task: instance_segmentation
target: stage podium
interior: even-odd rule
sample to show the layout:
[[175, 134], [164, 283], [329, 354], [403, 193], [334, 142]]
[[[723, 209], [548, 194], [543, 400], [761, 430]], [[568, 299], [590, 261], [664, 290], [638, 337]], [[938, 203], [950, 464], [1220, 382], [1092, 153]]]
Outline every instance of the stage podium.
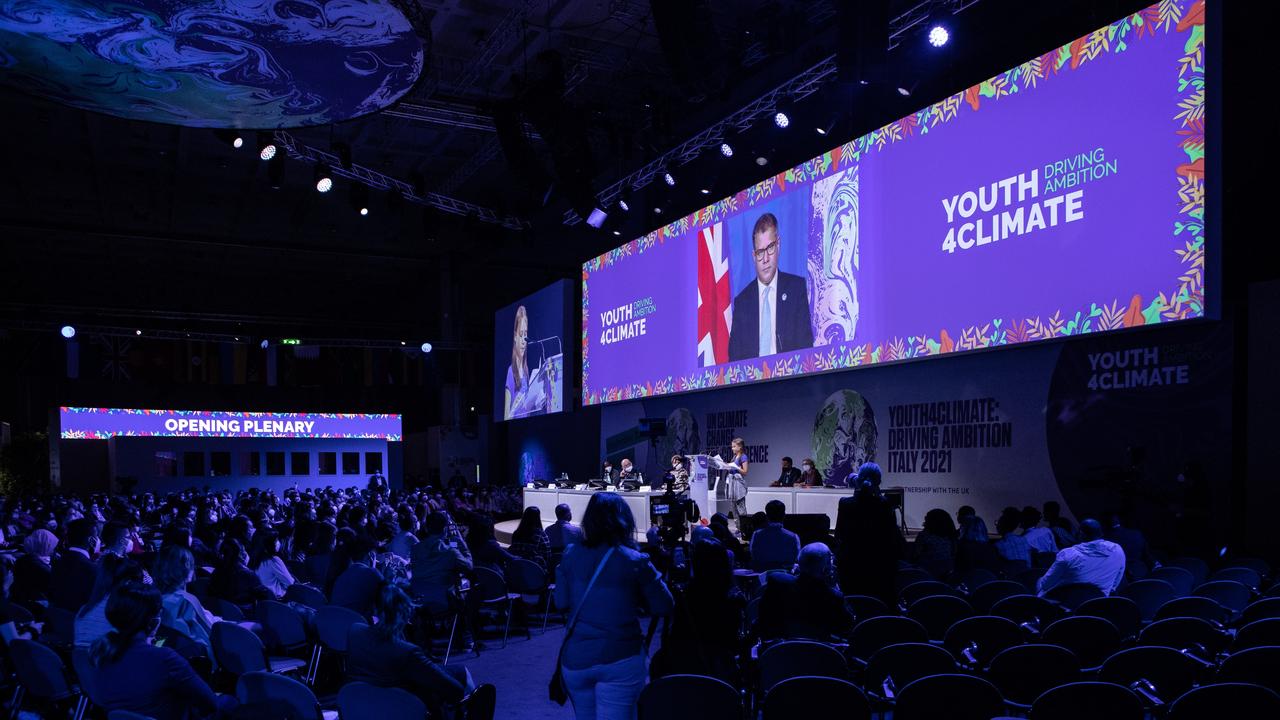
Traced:
[[689, 483], [689, 497], [696, 503], [702, 517], [708, 519], [716, 512], [714, 493], [710, 491], [709, 476], [712, 462], [708, 455], [686, 455], [690, 468]]

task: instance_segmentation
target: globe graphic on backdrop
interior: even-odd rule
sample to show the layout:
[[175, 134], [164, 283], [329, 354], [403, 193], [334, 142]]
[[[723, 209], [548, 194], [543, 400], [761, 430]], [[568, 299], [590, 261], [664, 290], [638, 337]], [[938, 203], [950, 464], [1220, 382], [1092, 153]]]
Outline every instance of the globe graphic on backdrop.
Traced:
[[825, 400], [815, 419], [811, 438], [813, 458], [825, 481], [839, 483], [863, 463], [875, 460], [878, 434], [873, 410], [869, 402], [854, 390], [843, 389], [835, 392]]
[[699, 453], [701, 448], [699, 426], [693, 413], [686, 408], [677, 408], [670, 413], [667, 418], [667, 434], [658, 441], [656, 463], [659, 468], [668, 468], [672, 456], [676, 454], [687, 455]]
[[521, 485], [525, 485], [536, 480], [551, 480], [549, 468], [545, 455], [536, 452], [526, 451], [521, 454], [519, 465], [519, 476]]
[[273, 129], [334, 123], [377, 111], [392, 104], [412, 88], [424, 69], [424, 45], [402, 11], [386, 0], [0, 0], [0, 83], [77, 108], [133, 119], [194, 127], [256, 129]]

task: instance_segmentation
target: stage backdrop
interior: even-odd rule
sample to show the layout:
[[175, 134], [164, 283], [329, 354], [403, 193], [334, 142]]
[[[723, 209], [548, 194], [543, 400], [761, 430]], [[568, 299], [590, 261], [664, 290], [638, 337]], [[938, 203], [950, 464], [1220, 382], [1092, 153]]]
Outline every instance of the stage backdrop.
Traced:
[[[1076, 516], [1114, 510], [1126, 504], [1167, 519], [1167, 509], [1205, 492], [1209, 482], [1225, 487], [1230, 465], [1230, 339], [1225, 325], [1209, 323], [1075, 339], [1071, 341], [755, 385], [612, 404], [602, 407], [600, 457], [632, 457], [646, 473], [660, 472], [675, 452], [729, 455], [729, 441], [742, 436], [750, 459], [749, 485], [767, 485], [779, 477], [781, 457], [789, 455], [797, 466], [810, 457], [827, 480], [841, 481], [864, 461], [876, 461], [885, 473], [884, 485], [906, 487], [907, 523], [918, 528], [926, 511], [937, 506], [954, 514], [961, 505], [973, 505], [992, 529], [1001, 508], [1058, 500]], [[665, 418], [667, 435], [650, 440], [641, 433], [641, 418]]]
[[596, 404], [1200, 317], [1218, 310], [1206, 307], [1204, 212], [1204, 2], [1167, 0], [1119, 20], [589, 261], [583, 265], [582, 338], [583, 403]]
[[495, 315], [494, 375], [495, 389], [494, 418], [507, 420], [560, 412], [564, 409], [564, 378], [566, 370], [564, 347], [569, 326], [568, 313], [572, 288], [569, 280], [561, 280], [498, 311]]

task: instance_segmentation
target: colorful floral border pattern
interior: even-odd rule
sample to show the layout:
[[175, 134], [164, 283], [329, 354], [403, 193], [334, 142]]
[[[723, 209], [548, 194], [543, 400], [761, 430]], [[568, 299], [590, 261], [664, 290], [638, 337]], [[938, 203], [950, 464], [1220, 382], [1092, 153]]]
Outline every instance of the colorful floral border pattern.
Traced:
[[[1200, 317], [1204, 316], [1205, 104], [1205, 0], [1163, 0], [941, 101], [774, 176], [583, 264], [583, 402], [589, 405], [865, 365]], [[1118, 298], [1043, 317], [1001, 319], [956, 330], [941, 329], [936, 337], [925, 335], [898, 337], [877, 345], [838, 346], [816, 356], [808, 350], [746, 363], [703, 369], [690, 375], [598, 391], [591, 390], [588, 381], [588, 274], [698, 227], [759, 203], [792, 184], [811, 182], [869, 154], [955, 119], [966, 105], [976, 113], [984, 102], [1033, 90], [1065, 69], [1073, 70], [1108, 53], [1117, 54], [1126, 51], [1130, 43], [1172, 32], [1187, 34], [1176, 80], [1179, 94], [1174, 120], [1176, 141], [1186, 154], [1186, 162], [1177, 166], [1179, 215], [1173, 227], [1174, 249], [1184, 268], [1174, 287], [1147, 298], [1135, 293], [1126, 303]]]
[[[309, 419], [332, 420], [400, 420], [401, 415], [385, 413], [364, 414], [358, 413], [289, 413], [221, 411], [161, 410], [144, 409], [65, 407], [60, 408], [61, 414], [72, 415], [146, 416], [206, 417], [211, 413], [225, 413], [248, 419], [261, 420], [286, 420]], [[163, 436], [186, 437], [193, 436], [185, 433], [160, 433], [129, 430], [117, 432], [72, 430], [65, 430], [60, 433], [60, 439], [93, 440], [108, 440], [114, 437], [152, 437]], [[402, 434], [369, 432], [371, 433], [321, 433], [303, 434], [293, 433], [278, 435], [277, 437], [317, 439], [384, 439], [390, 442], [402, 441]], [[244, 433], [201, 433], [200, 437], [245, 437]]]

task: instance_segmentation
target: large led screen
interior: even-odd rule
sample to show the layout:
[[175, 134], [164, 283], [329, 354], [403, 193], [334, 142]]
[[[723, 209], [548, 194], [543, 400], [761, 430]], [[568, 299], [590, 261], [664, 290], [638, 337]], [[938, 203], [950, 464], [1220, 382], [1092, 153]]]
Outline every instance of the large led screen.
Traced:
[[397, 414], [296, 413], [62, 407], [59, 412], [60, 438], [102, 440], [117, 437], [216, 437], [242, 438], [325, 438], [402, 440], [401, 416]]
[[495, 316], [495, 418], [507, 420], [559, 412], [564, 409], [565, 345], [567, 341], [570, 281], [561, 280], [498, 311]]
[[1173, 0], [1151, 6], [757, 184], [583, 264], [582, 373], [584, 403], [594, 404], [1201, 317], [1205, 310], [1204, 3]]

